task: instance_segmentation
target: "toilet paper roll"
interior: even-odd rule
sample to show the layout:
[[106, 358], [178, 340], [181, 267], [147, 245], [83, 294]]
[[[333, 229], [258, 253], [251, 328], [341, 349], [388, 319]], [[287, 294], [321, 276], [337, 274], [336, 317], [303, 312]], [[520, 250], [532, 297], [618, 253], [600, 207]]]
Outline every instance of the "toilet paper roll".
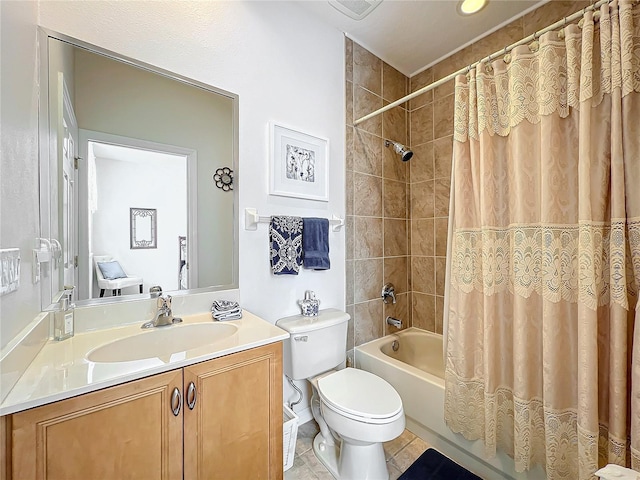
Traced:
[[614, 464], [609, 464], [594, 473], [602, 480], [640, 480], [640, 473], [630, 469]]

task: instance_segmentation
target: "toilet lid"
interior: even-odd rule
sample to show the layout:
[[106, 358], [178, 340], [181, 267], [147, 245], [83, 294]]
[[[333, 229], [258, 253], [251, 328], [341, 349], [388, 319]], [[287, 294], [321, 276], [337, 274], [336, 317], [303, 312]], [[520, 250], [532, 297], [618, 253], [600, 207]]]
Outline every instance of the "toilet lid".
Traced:
[[398, 414], [402, 409], [402, 402], [400, 396], [390, 384], [381, 378], [366, 371], [353, 368], [345, 368], [318, 380], [318, 391], [323, 401], [329, 406], [336, 410], [355, 416], [373, 419], [389, 418]]

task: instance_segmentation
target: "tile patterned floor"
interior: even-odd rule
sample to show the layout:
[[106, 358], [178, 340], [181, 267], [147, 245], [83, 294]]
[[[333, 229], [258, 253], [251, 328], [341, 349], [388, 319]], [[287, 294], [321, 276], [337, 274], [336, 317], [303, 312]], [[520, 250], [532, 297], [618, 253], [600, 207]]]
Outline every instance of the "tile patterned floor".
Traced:
[[[314, 455], [312, 448], [313, 439], [319, 431], [316, 421], [311, 421], [299, 426], [296, 444], [296, 449], [293, 466], [284, 474], [284, 480], [333, 480], [332, 476]], [[407, 430], [405, 430], [401, 436], [384, 444], [384, 448], [390, 480], [395, 480], [430, 446], [424, 441]]]

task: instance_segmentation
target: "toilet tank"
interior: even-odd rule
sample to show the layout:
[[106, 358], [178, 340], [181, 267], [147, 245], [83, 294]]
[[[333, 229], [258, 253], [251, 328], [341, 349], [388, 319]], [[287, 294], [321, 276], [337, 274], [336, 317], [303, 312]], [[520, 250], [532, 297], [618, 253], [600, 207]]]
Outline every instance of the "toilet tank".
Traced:
[[276, 325], [290, 333], [290, 338], [284, 341], [283, 353], [284, 357], [284, 374], [295, 380], [306, 379], [332, 369], [344, 362], [346, 358], [347, 327], [350, 316], [346, 313], [337, 309], [325, 309], [319, 311], [318, 315], [313, 317], [298, 315], [283, 318], [277, 321]]

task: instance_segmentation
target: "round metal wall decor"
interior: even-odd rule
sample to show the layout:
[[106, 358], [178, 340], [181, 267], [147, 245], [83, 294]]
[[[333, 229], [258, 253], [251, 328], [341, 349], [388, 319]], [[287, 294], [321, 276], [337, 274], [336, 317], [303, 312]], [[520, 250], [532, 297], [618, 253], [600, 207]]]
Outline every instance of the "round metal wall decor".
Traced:
[[213, 176], [216, 186], [221, 189], [225, 191], [233, 190], [233, 172], [229, 167], [224, 167], [216, 170], [216, 172]]

